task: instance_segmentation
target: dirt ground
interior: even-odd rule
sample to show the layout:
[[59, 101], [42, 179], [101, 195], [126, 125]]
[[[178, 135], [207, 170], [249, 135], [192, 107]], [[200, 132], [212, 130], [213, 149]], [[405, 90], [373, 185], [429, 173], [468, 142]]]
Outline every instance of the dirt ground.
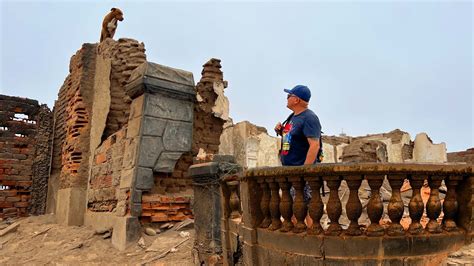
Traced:
[[[104, 239], [105, 234], [99, 234], [90, 227], [82, 226], [67, 226], [55, 224], [54, 215], [43, 215], [30, 217], [22, 219], [17, 230], [0, 237], [0, 265], [75, 265], [79, 264], [96, 265], [194, 265], [191, 253], [194, 241], [194, 232], [192, 225], [179, 231], [168, 229], [155, 236], [143, 235], [142, 248], [137, 244], [124, 251], [118, 251], [112, 246], [110, 238]], [[152, 259], [164, 254], [180, 243], [178, 247], [159, 259]], [[6, 226], [5, 221], [0, 223], [0, 230]], [[147, 252], [148, 247], [154, 250]]]
[[[67, 226], [55, 224], [54, 215], [31, 216], [18, 220], [20, 224], [17, 230], [0, 237], [0, 265], [161, 265], [194, 265], [192, 255], [192, 249], [194, 241], [194, 232], [192, 224], [182, 230], [164, 229], [157, 236], [142, 235], [142, 247], [137, 244], [124, 251], [119, 251], [112, 246], [110, 238], [104, 239], [105, 234], [99, 234], [90, 227], [82, 226]], [[449, 255], [446, 265], [474, 265], [474, 243]], [[0, 224], [0, 230], [8, 226], [3, 220]], [[175, 250], [171, 248], [178, 246]], [[161, 254], [162, 258], [158, 258]]]

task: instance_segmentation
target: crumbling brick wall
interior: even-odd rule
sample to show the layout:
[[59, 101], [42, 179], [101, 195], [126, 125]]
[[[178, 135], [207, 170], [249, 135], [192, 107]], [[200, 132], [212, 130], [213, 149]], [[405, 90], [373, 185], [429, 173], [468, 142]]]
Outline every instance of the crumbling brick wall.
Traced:
[[[116, 194], [121, 191], [119, 188], [121, 177], [123, 158], [127, 141], [126, 136], [126, 127], [120, 130], [106, 139], [98, 149], [96, 149], [94, 156], [94, 160], [92, 164], [91, 175], [89, 183], [88, 198], [88, 209], [91, 211], [105, 212], [120, 211], [122, 216], [125, 214], [126, 208], [117, 209], [117, 203], [120, 196]], [[126, 199], [128, 196], [125, 192], [122, 196]]]
[[74, 187], [86, 187], [87, 183], [88, 169], [90, 120], [92, 106], [95, 64], [95, 60], [97, 53], [97, 44], [83, 44], [82, 48], [71, 58], [69, 70], [70, 72], [61, 88], [53, 110], [55, 119], [54, 128], [52, 175], [58, 176], [59, 184], [59, 189]]
[[52, 127], [52, 114], [46, 105], [39, 105], [37, 101], [23, 98], [0, 95], [0, 218], [23, 216], [30, 214], [44, 214], [45, 209], [50, 160], [50, 142]]
[[124, 87], [128, 80], [132, 71], [137, 67], [146, 61], [146, 57], [144, 44], [132, 39], [126, 38], [122, 38], [117, 41], [110, 38], [99, 44], [100, 53], [106, 54], [111, 60], [110, 90], [111, 102], [106, 124], [102, 140], [104, 140], [111, 135], [127, 124], [130, 110], [131, 98], [125, 94]]

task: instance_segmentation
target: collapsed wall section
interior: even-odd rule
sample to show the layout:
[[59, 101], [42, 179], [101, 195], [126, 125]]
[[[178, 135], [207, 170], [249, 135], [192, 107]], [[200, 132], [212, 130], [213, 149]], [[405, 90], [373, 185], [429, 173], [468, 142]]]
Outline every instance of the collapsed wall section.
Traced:
[[44, 214], [46, 203], [47, 186], [49, 171], [51, 146], [50, 142], [52, 127], [52, 114], [46, 105], [39, 105], [37, 101], [23, 98], [0, 95], [0, 218], [23, 216], [30, 214]]
[[85, 208], [85, 197], [87, 186], [89, 167], [88, 161], [90, 152], [90, 121], [92, 110], [93, 93], [95, 69], [95, 61], [97, 54], [97, 44], [83, 44], [82, 48], [70, 59], [70, 72], [59, 92], [58, 99], [55, 103], [54, 110], [54, 121], [53, 158], [48, 195], [48, 210], [56, 213], [59, 222], [74, 225], [81, 225], [83, 221], [83, 215]]

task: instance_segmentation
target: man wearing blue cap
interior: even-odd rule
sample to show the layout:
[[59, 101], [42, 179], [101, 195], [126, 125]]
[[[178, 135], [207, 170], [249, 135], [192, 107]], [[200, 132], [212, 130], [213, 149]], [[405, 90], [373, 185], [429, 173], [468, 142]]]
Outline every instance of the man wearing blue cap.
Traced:
[[282, 165], [290, 166], [314, 164], [321, 161], [322, 152], [321, 137], [321, 125], [318, 117], [312, 110], [308, 109], [308, 103], [311, 97], [311, 93], [308, 87], [301, 85], [297, 85], [292, 90], [284, 89], [287, 94], [287, 107], [293, 112], [284, 123], [278, 123], [275, 127], [275, 131], [282, 136], [282, 140], [281, 159]]

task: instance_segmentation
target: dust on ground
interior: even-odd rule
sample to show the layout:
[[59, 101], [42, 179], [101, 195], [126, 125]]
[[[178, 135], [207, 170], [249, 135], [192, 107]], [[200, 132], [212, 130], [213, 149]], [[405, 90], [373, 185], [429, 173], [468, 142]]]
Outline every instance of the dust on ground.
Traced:
[[[79, 264], [98, 265], [194, 265], [191, 253], [194, 241], [194, 231], [191, 225], [178, 231], [173, 229], [162, 229], [162, 232], [153, 237], [142, 233], [143, 240], [124, 251], [119, 251], [112, 246], [111, 237], [104, 239], [108, 234], [99, 234], [92, 227], [84, 226], [68, 226], [57, 224], [53, 215], [44, 215], [40, 216], [34, 216], [17, 220], [20, 224], [16, 231], [10, 232], [0, 237], [0, 265], [16, 265], [20, 264], [37, 265], [75, 265]], [[0, 230], [8, 226], [3, 220], [0, 224]], [[147, 252], [147, 248], [153, 250]], [[164, 257], [158, 259], [159, 255]]]

